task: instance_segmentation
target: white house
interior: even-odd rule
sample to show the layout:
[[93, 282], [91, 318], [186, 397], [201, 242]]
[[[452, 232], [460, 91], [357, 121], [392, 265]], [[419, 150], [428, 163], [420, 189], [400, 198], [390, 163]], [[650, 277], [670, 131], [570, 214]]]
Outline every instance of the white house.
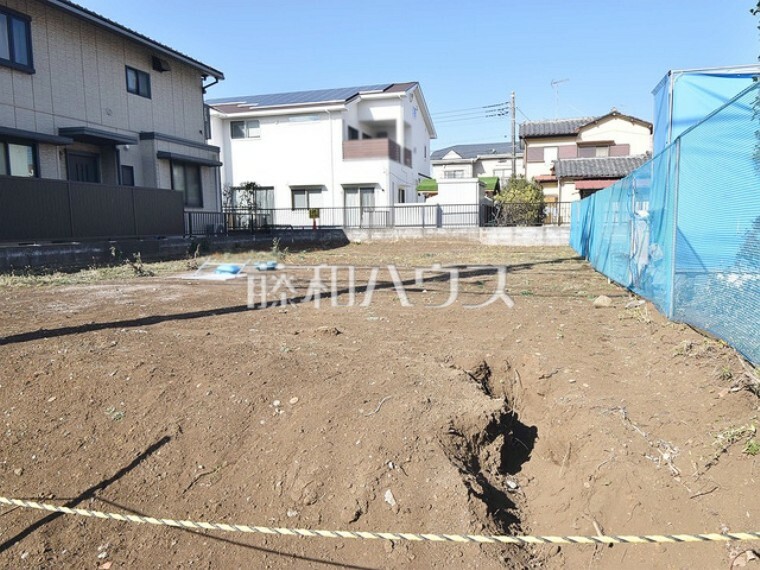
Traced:
[[[13, 188], [58, 188], [60, 184], [32, 180], [43, 178], [76, 183], [75, 192], [87, 192], [104, 200], [109, 187], [138, 186], [156, 189], [173, 189], [182, 192], [185, 209], [218, 210], [220, 198], [218, 175], [219, 149], [206, 143], [203, 96], [206, 87], [224, 78], [220, 71], [67, 0], [0, 0], [0, 176], [8, 198], [13, 196]], [[63, 202], [78, 202], [75, 196]], [[93, 199], [83, 197], [81, 201], [91, 203]]]
[[523, 154], [521, 146], [514, 153], [511, 143], [480, 143], [478, 144], [456, 145], [434, 151], [431, 156], [433, 172], [433, 176], [436, 180], [470, 178], [498, 178], [501, 185], [505, 184], [512, 175], [514, 166], [516, 174], [523, 174]]
[[513, 172], [522, 173], [523, 167], [523, 155], [521, 147], [515, 153], [511, 143], [482, 143], [478, 144], [456, 145], [434, 151], [431, 156], [431, 161], [434, 180], [423, 180], [418, 190], [427, 196], [431, 203], [446, 204], [479, 204], [492, 198], [494, 193], [507, 183]]
[[229, 98], [210, 100], [212, 144], [220, 147], [223, 165], [221, 172], [223, 188], [236, 187], [247, 182], [255, 182], [259, 188], [256, 200], [258, 209], [277, 209], [277, 219], [267, 220], [275, 224], [303, 224], [308, 218], [308, 209], [320, 208], [320, 221], [325, 224], [340, 223], [338, 208], [353, 208], [346, 216], [389, 216], [392, 205], [422, 202], [416, 191], [420, 179], [430, 175], [430, 141], [436, 134], [420, 85], [412, 82]]

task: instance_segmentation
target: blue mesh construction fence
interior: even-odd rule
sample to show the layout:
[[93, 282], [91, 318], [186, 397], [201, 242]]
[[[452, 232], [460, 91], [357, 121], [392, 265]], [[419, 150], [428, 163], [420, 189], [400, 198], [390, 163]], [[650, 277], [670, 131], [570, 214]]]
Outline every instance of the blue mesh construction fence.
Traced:
[[723, 339], [755, 364], [760, 364], [760, 87], [760, 83], [753, 85], [684, 133], [646, 164], [612, 186], [572, 205], [571, 246], [600, 272], [655, 304], [661, 312], [673, 320], [690, 324]]

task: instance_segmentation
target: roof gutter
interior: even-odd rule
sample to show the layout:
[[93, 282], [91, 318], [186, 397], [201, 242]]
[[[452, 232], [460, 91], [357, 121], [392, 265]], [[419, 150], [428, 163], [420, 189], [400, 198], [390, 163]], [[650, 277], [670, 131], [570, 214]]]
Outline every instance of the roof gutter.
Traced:
[[337, 112], [345, 109], [345, 105], [327, 105], [308, 107], [300, 107], [296, 106], [275, 108], [269, 107], [255, 108], [241, 108], [241, 112], [229, 113], [225, 113], [217, 109], [215, 105], [222, 105], [219, 103], [206, 103], [209, 104], [213, 113], [224, 118], [254, 118], [268, 116], [285, 116], [309, 114], [315, 114], [329, 112]]
[[217, 77], [215, 77], [213, 82], [210, 83], [206, 85], [202, 85], [202, 90], [203, 94], [206, 94], [207, 90], [217, 84], [221, 80]]

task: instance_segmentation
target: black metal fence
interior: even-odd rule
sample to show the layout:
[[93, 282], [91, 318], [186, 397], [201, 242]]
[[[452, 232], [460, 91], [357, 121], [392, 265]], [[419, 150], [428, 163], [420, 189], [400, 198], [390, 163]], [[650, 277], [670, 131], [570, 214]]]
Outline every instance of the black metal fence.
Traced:
[[384, 207], [332, 207], [312, 209], [232, 209], [222, 212], [187, 212], [185, 228], [187, 235], [224, 235], [238, 232], [249, 233], [279, 229], [341, 228], [354, 229], [409, 228], [454, 228], [560, 225], [570, 223], [570, 202], [557, 203], [457, 204], [402, 204]]
[[155, 236], [182, 235], [185, 229], [183, 222], [184, 200], [182, 193], [172, 190], [84, 183], [59, 180], [0, 176], [0, 241], [9, 242], [76, 240], [106, 238], [130, 238]]

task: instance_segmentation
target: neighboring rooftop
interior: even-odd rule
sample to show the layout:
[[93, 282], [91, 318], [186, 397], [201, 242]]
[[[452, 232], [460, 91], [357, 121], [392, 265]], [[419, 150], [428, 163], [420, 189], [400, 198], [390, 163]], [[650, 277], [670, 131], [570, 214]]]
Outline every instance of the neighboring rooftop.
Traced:
[[557, 136], [577, 134], [580, 128], [597, 119], [597, 117], [582, 117], [578, 118], [574, 118], [524, 122], [520, 126], [520, 138], [531, 137], [538, 137]]
[[626, 176], [643, 164], [652, 157], [647, 154], [637, 156], [615, 157], [575, 158], [557, 160], [554, 164], [554, 173], [556, 177], [563, 178], [621, 178]]
[[520, 138], [563, 136], [577, 134], [582, 128], [599, 123], [609, 118], [621, 118], [646, 127], [652, 130], [652, 123], [630, 115], [623, 114], [613, 108], [610, 112], [605, 115], [551, 120], [523, 122], [520, 126]]
[[95, 12], [68, 0], [43, 0], [46, 4], [59, 9], [71, 15], [94, 24], [150, 48], [164, 55], [170, 56], [199, 70], [205, 76], [210, 76], [220, 80], [224, 78], [224, 74], [220, 71], [201, 62], [170, 47], [105, 17]]
[[245, 112], [262, 108], [333, 103], [344, 103], [361, 94], [378, 93], [388, 93], [405, 91], [417, 85], [416, 83], [391, 83], [340, 88], [256, 95], [215, 99], [207, 100], [208, 104], [213, 106], [222, 112], [227, 113], [238, 111]]
[[[431, 153], [431, 160], [441, 160], [448, 154], [453, 151], [463, 159], [473, 159], [490, 155], [512, 155], [512, 143], [480, 143], [478, 144], [456, 145], [437, 150]], [[518, 155], [522, 154], [523, 150], [521, 143], [518, 147]]]

